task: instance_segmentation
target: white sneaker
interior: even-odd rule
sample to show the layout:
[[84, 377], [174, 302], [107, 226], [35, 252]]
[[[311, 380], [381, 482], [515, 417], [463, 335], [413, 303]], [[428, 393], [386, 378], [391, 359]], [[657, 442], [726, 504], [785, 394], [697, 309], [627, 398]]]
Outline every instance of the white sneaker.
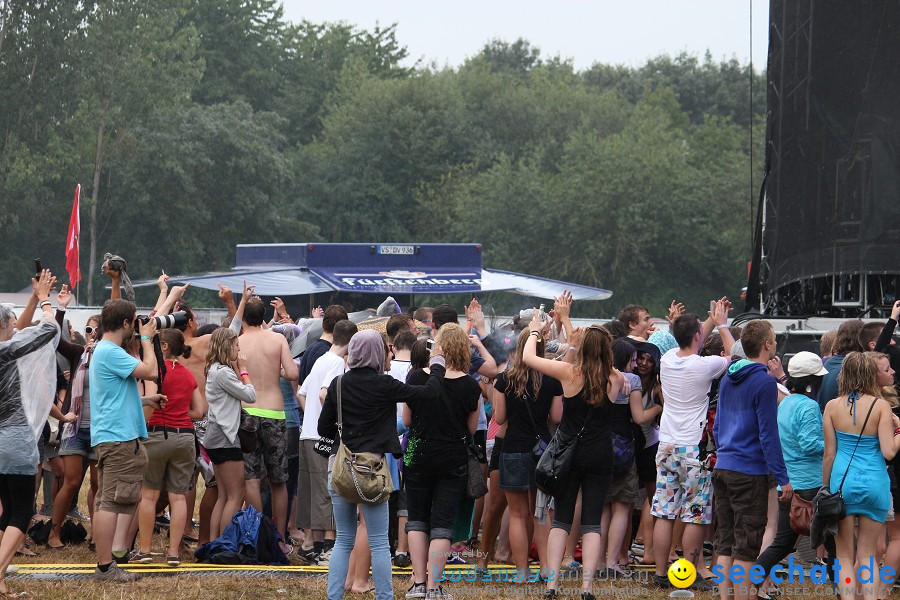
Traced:
[[332, 548], [319, 554], [316, 559], [316, 564], [319, 566], [328, 566], [330, 562], [330, 559], [332, 555], [333, 547]]
[[414, 583], [408, 590], [405, 596], [407, 598], [425, 598], [427, 591], [426, 587], [426, 583]]

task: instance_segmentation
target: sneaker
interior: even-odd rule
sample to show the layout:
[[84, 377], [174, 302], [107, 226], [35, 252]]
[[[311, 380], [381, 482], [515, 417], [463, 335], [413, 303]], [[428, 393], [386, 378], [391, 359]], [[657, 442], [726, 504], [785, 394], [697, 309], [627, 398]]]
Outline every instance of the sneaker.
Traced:
[[595, 596], [590, 592], [588, 592], [582, 591], [581, 596], [581, 600], [596, 600]]
[[674, 586], [672, 585], [667, 576], [654, 575], [650, 581], [650, 586], [660, 589], [673, 589]]
[[330, 550], [324, 551], [317, 556], [316, 561], [317, 566], [328, 566], [330, 562], [330, 557], [331, 559], [333, 549], [328, 549]]
[[153, 562], [153, 557], [151, 553], [144, 553], [140, 551], [136, 551], [131, 553], [129, 557], [129, 563], [149, 564]]
[[454, 565], [467, 564], [465, 560], [461, 556], [454, 554], [445, 563], [449, 565]]
[[453, 596], [448, 592], [439, 586], [437, 589], [427, 590], [425, 598], [428, 600], [434, 599], [435, 600], [453, 600]]
[[167, 565], [171, 567], [178, 567], [180, 564], [180, 557], [177, 555], [166, 555], [166, 561]]
[[113, 563], [106, 572], [101, 571], [99, 567], [96, 568], [94, 574], [94, 579], [98, 581], [109, 581], [121, 583], [133, 582], [142, 578], [141, 574], [128, 572], [122, 569], [114, 561]]
[[87, 516], [82, 514], [76, 507], [67, 512], [67, 518], [83, 522], [89, 522], [90, 518]]
[[408, 590], [404, 598], [425, 598], [427, 593], [426, 583], [414, 583]]
[[168, 529], [170, 525], [170, 521], [169, 517], [165, 514], [157, 516], [155, 520], [155, 525], [160, 528]]
[[411, 566], [411, 560], [408, 554], [404, 553], [399, 553], [394, 556], [393, 561], [394, 566], [401, 568], [406, 568]]
[[315, 564], [318, 557], [318, 553], [312, 548], [307, 549], [302, 547], [297, 549], [297, 556], [302, 560], [310, 564]]

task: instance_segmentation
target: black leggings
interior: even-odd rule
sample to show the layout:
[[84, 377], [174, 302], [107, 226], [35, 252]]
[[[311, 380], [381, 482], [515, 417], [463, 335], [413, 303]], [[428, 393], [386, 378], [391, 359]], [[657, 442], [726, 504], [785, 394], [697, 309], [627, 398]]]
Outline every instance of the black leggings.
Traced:
[[[787, 502], [779, 502], [777, 529], [775, 537], [769, 547], [765, 549], [757, 559], [757, 564], [761, 565], [768, 575], [772, 568], [786, 557], [793, 551], [799, 536], [790, 528], [790, 501]], [[828, 557], [827, 561], [829, 578], [833, 572], [833, 567], [835, 555], [835, 537], [829, 534], [825, 536], [825, 546]], [[812, 500], [819, 489], [809, 489], [807, 490], [797, 490], [793, 492], [806, 500]]]
[[5, 532], [9, 526], [15, 527], [21, 531], [26, 532], [33, 513], [35, 494], [35, 475], [20, 475], [0, 474], [0, 504], [2, 504], [2, 514], [0, 514], [0, 531]]
[[613, 475], [611, 455], [608, 460], [598, 460], [598, 456], [611, 453], [611, 444], [609, 452], [592, 452], [586, 447], [576, 449], [572, 467], [567, 481], [562, 490], [556, 497], [554, 503], [554, 517], [551, 527], [571, 532], [579, 489], [582, 493], [581, 533], [601, 533], [601, 516]]

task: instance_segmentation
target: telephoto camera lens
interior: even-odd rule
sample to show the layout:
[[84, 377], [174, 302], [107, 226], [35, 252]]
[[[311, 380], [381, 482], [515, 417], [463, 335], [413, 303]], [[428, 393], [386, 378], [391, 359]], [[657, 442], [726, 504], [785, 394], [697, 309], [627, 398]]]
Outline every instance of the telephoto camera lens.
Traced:
[[[188, 319], [186, 311], [179, 311], [163, 316], [152, 317], [154, 320], [158, 330], [181, 327], [187, 325]], [[141, 323], [145, 324], [149, 321], [151, 317], [145, 315], [137, 316]]]

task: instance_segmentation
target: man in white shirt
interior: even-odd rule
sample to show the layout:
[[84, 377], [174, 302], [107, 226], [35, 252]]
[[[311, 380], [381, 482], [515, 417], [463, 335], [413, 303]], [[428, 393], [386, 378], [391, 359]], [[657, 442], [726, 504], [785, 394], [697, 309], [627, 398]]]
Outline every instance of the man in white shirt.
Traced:
[[335, 537], [331, 499], [327, 488], [328, 468], [328, 458], [316, 453], [313, 447], [320, 438], [318, 431], [318, 422], [321, 411], [320, 390], [328, 387], [334, 378], [344, 372], [349, 341], [358, 329], [354, 322], [344, 319], [334, 325], [331, 348], [316, 360], [298, 392], [298, 403], [304, 410], [300, 438], [297, 520], [298, 527], [305, 531], [304, 541], [299, 553], [301, 558], [316, 564], [327, 564]]
[[[713, 328], [718, 327], [728, 357], [734, 340], [726, 324], [730, 303], [723, 299], [716, 302], [706, 321], [702, 325], [696, 314], [685, 314], [674, 320], [671, 331], [680, 348], [668, 351], [661, 359], [661, 383], [665, 403], [659, 430], [659, 449], [657, 455], [657, 488], [652, 502], [651, 513], [656, 519], [653, 532], [656, 568], [656, 583], [661, 587], [671, 587], [666, 574], [675, 519], [680, 518], [685, 524], [683, 539], [684, 558], [693, 561], [699, 572], [704, 569], [702, 546], [706, 525], [712, 523], [712, 497], [711, 470], [700, 460], [700, 442], [706, 423], [711, 383], [725, 372], [730, 360], [722, 356], [700, 357], [699, 352]], [[712, 587], [701, 575], [692, 586], [696, 589], [707, 590]]]

